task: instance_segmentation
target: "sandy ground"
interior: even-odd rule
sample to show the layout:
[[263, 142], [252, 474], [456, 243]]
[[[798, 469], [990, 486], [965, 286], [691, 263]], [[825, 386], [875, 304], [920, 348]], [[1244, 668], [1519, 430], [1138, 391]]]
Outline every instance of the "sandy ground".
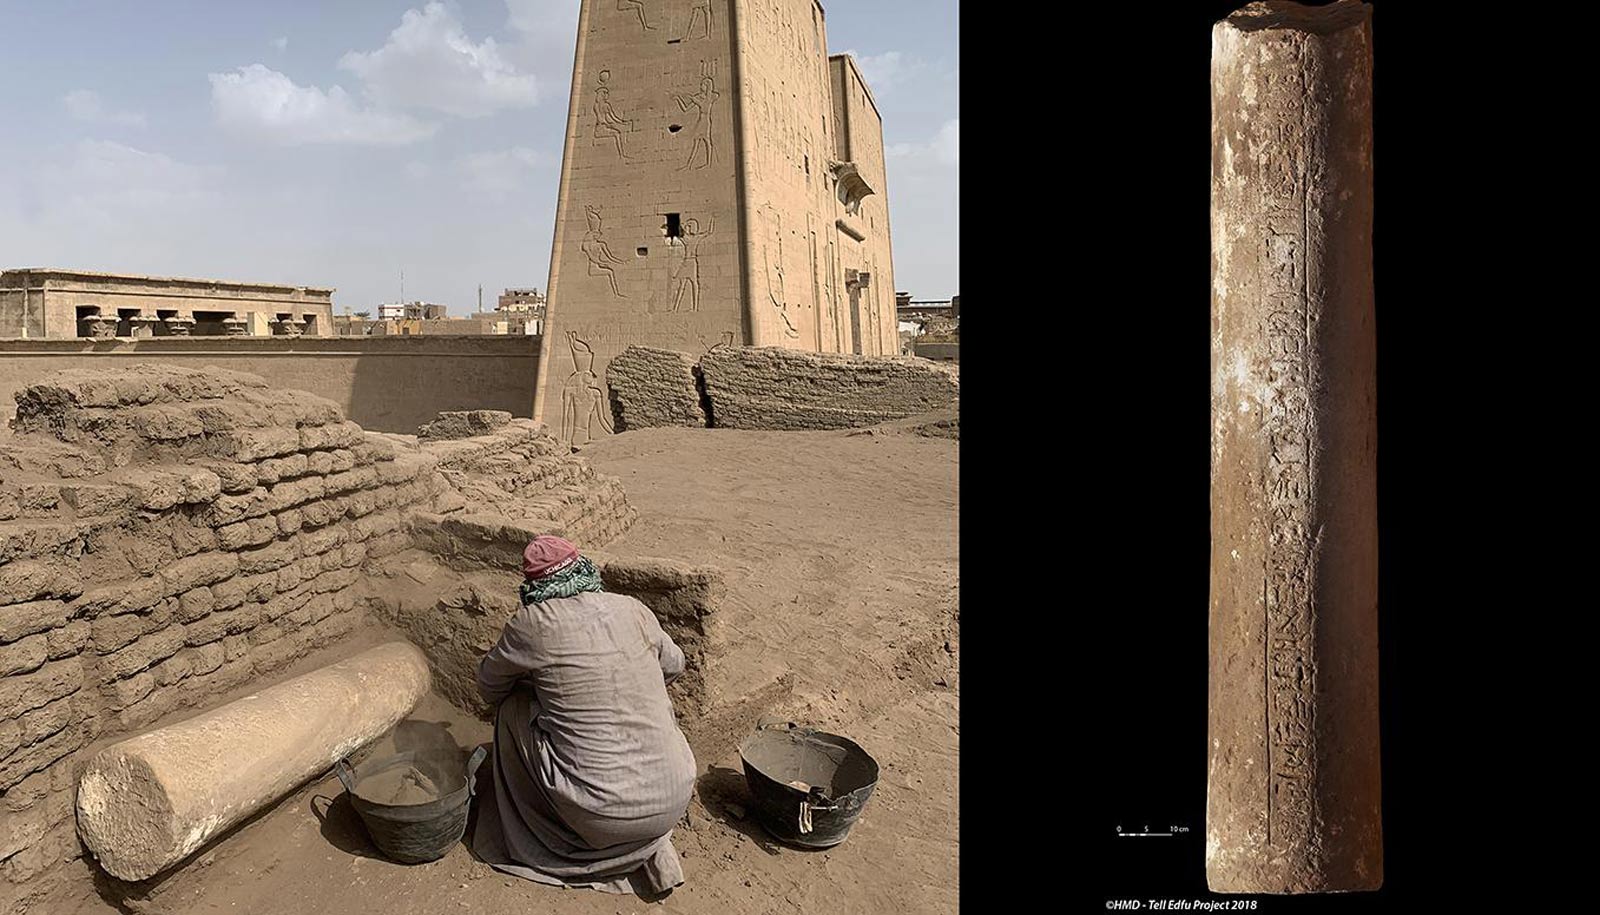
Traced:
[[[703, 774], [686, 825], [675, 832], [688, 883], [661, 901], [553, 888], [499, 875], [458, 846], [438, 862], [413, 866], [395, 865], [378, 856], [333, 777], [318, 781], [209, 846], [157, 884], [130, 896], [111, 884], [62, 902], [61, 912], [190, 915], [245, 912], [266, 915], [484, 912], [617, 913], [933, 913], [957, 911], [959, 692], [957, 594], [957, 442], [892, 429], [866, 433], [773, 433], [660, 428], [616, 436], [584, 452], [598, 469], [621, 477], [641, 518], [633, 530], [606, 550], [716, 564], [728, 571], [727, 629], [795, 676], [794, 695], [777, 711], [785, 717], [849, 736], [871, 752], [881, 765], [880, 782], [849, 839], [829, 851], [801, 851], [777, 845], [739, 809], [749, 803], [738, 757], [700, 761]], [[412, 714], [412, 727], [447, 735], [463, 748], [489, 739], [489, 727], [431, 696]], [[405, 736], [393, 733], [369, 752], [386, 752]]]

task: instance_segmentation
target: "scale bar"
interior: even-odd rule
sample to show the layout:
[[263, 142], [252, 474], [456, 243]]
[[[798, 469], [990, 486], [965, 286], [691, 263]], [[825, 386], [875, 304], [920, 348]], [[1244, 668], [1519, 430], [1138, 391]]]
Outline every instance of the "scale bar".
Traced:
[[1138, 832], [1136, 833], [1118, 833], [1119, 836], [1128, 837], [1141, 837], [1164, 836], [1171, 836], [1175, 834], [1171, 832]]

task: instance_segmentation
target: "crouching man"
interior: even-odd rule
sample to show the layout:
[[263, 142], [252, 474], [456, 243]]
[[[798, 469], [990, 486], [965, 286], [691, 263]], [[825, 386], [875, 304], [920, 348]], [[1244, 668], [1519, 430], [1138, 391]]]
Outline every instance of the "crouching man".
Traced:
[[604, 591], [598, 571], [568, 540], [541, 535], [525, 548], [520, 610], [507, 622], [497, 644], [481, 659], [476, 680], [484, 699], [497, 706], [492, 777], [483, 780], [472, 846], [477, 857], [502, 871], [547, 884], [591, 887], [614, 893], [662, 894], [684, 883], [681, 865], [669, 833], [687, 811], [697, 766], [686, 740], [677, 725], [665, 686], [683, 671], [684, 656], [643, 602]]

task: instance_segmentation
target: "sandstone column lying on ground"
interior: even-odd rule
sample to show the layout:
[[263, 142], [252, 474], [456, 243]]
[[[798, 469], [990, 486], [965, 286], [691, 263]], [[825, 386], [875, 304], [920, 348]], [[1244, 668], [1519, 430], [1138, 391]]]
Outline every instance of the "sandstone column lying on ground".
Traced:
[[1210, 669], [1207, 877], [1212, 891], [1290, 893], [1378, 889], [1382, 882], [1379, 757], [1375, 444], [1375, 346], [1372, 260], [1371, 11], [1354, 0], [1317, 8], [1282, 2], [1252, 3], [1214, 27], [1212, 65], [1212, 413]]
[[214, 836], [280, 798], [348, 754], [382, 735], [407, 715], [431, 685], [423, 653], [407, 642], [392, 642], [238, 700], [200, 716], [109, 746], [89, 761], [79, 784], [77, 803], [79, 834], [107, 872], [126, 880], [143, 880], [182, 860]]

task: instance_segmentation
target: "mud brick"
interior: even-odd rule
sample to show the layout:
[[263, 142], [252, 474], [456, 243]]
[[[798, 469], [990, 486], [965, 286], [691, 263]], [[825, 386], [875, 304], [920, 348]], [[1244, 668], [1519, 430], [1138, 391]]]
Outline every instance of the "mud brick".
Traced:
[[41, 633], [32, 635], [18, 641], [0, 646], [0, 676], [6, 676], [34, 671], [43, 665], [47, 658], [47, 636]]
[[227, 659], [227, 650], [224, 642], [213, 642], [188, 649], [185, 653], [189, 657], [193, 675], [197, 676], [209, 673], [219, 668]]
[[370, 514], [381, 508], [378, 497], [372, 492], [368, 491], [353, 493], [349, 500], [348, 514], [352, 517], [359, 518]]
[[190, 675], [192, 668], [192, 660], [187, 654], [181, 652], [152, 668], [151, 672], [155, 675], [158, 686], [163, 687], [169, 687]]
[[19, 560], [0, 566], [0, 604], [10, 604], [34, 601], [43, 598], [72, 598], [82, 593], [82, 585], [74, 564], [62, 561]]
[[176, 690], [157, 690], [143, 700], [132, 705], [118, 714], [117, 719], [119, 727], [129, 730], [141, 728], [154, 722], [179, 707], [181, 700], [180, 692]]
[[329, 527], [305, 536], [301, 538], [301, 545], [302, 555], [309, 556], [318, 555], [337, 548], [344, 543], [348, 536], [347, 530], [340, 527]]
[[33, 673], [0, 679], [0, 720], [9, 720], [76, 691], [83, 683], [83, 665], [76, 657], [49, 663]]
[[293, 541], [283, 541], [257, 549], [239, 553], [239, 567], [241, 571], [251, 574], [278, 569], [298, 558], [298, 544]]
[[143, 636], [127, 647], [103, 657], [100, 666], [101, 672], [111, 678], [127, 677], [173, 655], [184, 646], [186, 637], [185, 626], [172, 624], [159, 631]]
[[240, 571], [240, 558], [231, 553], [211, 552], [184, 558], [170, 564], [162, 571], [161, 576], [168, 586], [168, 595], [174, 595], [201, 586], [208, 585], [227, 579]]
[[301, 509], [288, 509], [274, 515], [279, 533], [286, 535], [290, 535], [299, 531], [304, 523], [303, 515]]
[[282, 480], [289, 479], [304, 475], [307, 471], [307, 461], [304, 454], [294, 453], [281, 458], [271, 458], [261, 461], [255, 465], [257, 482], [264, 486], [269, 486]]
[[244, 494], [219, 496], [211, 505], [207, 516], [211, 525], [217, 527], [266, 515], [274, 510], [274, 502], [268, 489], [260, 486]]
[[[274, 624], [266, 624], [253, 629], [249, 634], [249, 640], [252, 646], [257, 647], [262, 646], [280, 639], [284, 633], [280, 627]], [[260, 657], [259, 651], [253, 651], [251, 656]]]
[[267, 458], [284, 456], [300, 449], [300, 434], [293, 428], [268, 427], [264, 428], [233, 430], [212, 436], [212, 445], [216, 454], [239, 461], [257, 461]]
[[68, 604], [58, 600], [32, 601], [0, 607], [0, 643], [11, 642], [29, 635], [64, 625], [69, 617]]
[[151, 630], [152, 624], [148, 615], [133, 613], [96, 618], [91, 623], [91, 643], [98, 654], [106, 654], [120, 649], [132, 643]]
[[231, 635], [223, 639], [221, 643], [225, 654], [225, 661], [235, 661], [249, 652], [249, 641], [247, 636], [242, 635]]
[[197, 620], [212, 612], [215, 607], [215, 598], [211, 589], [205, 585], [184, 593], [179, 599], [179, 608], [175, 616], [180, 622], [189, 623]]
[[232, 494], [248, 493], [257, 486], [257, 470], [252, 464], [223, 461], [205, 461], [200, 465], [218, 475], [220, 488], [223, 493]]
[[224, 550], [233, 551], [260, 546], [276, 539], [280, 532], [277, 520], [274, 516], [262, 516], [217, 528], [218, 543]]
[[327, 451], [317, 451], [304, 455], [308, 472], [321, 476], [325, 476], [333, 472], [334, 457], [332, 453]]
[[134, 491], [124, 486], [82, 483], [62, 486], [62, 496], [67, 503], [73, 506], [79, 517], [90, 517], [110, 514], [127, 510], [138, 502]]
[[76, 654], [83, 650], [87, 644], [91, 633], [91, 623], [83, 620], [75, 620], [62, 627], [46, 631], [48, 659], [56, 660]]
[[151, 671], [144, 671], [133, 676], [108, 683], [103, 691], [108, 708], [114, 711], [120, 711], [145, 698], [157, 687], [157, 676]]
[[82, 726], [69, 726], [44, 739], [25, 747], [0, 763], [0, 791], [5, 791], [27, 777], [47, 767], [88, 743], [93, 737], [93, 730]]

